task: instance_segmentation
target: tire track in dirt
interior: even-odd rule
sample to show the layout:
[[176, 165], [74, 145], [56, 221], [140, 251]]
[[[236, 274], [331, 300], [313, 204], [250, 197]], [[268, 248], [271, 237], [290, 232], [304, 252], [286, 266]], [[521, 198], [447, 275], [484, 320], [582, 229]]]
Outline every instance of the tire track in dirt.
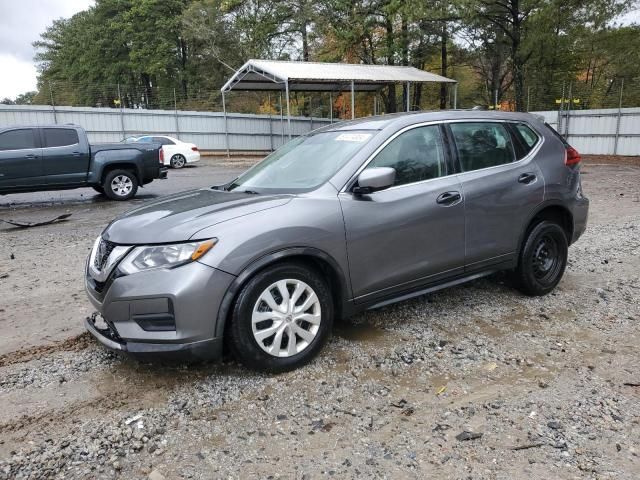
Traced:
[[61, 351], [78, 351], [83, 350], [95, 343], [88, 332], [84, 332], [80, 334], [61, 341], [46, 345], [41, 345], [10, 352], [0, 355], [0, 368], [19, 363], [24, 363], [32, 360], [36, 360], [48, 355]]

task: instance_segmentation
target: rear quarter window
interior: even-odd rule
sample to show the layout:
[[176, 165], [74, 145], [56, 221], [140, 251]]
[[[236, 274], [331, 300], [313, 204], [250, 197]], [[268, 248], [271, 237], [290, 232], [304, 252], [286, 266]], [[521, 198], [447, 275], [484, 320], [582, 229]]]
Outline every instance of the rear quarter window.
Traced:
[[511, 126], [512, 131], [516, 148], [516, 153], [517, 161], [528, 155], [538, 143], [540, 139], [539, 135], [534, 130], [524, 123], [513, 123]]
[[80, 143], [76, 129], [48, 128], [43, 128], [44, 138], [44, 147], [58, 147], [74, 145]]

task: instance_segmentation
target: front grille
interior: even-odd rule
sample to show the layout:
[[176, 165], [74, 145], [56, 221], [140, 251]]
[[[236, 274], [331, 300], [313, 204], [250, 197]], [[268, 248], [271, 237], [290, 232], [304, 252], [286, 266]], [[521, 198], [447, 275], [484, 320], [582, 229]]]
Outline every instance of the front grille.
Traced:
[[114, 243], [101, 239], [95, 256], [94, 263], [95, 268], [99, 271], [101, 271], [107, 262], [109, 256], [113, 250], [116, 246]]

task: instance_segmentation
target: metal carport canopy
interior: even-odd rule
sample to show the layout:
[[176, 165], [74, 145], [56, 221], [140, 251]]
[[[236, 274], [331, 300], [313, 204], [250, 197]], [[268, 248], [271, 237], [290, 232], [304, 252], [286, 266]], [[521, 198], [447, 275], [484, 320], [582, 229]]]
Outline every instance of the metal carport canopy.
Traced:
[[234, 74], [221, 88], [223, 108], [225, 120], [225, 130], [227, 153], [229, 153], [225, 93], [232, 90], [284, 91], [286, 98], [287, 120], [290, 139], [291, 135], [289, 91], [337, 92], [347, 90], [351, 90], [351, 108], [352, 118], [355, 118], [355, 91], [376, 91], [388, 84], [405, 83], [407, 87], [407, 111], [410, 111], [410, 83], [454, 83], [454, 109], [457, 105], [457, 81], [412, 67], [402, 66], [286, 61], [250, 59], [241, 67]]
[[351, 64], [309, 62], [262, 60], [251, 59], [244, 64], [225, 84], [222, 88], [223, 92], [235, 89], [246, 90], [284, 90], [287, 83], [290, 91], [339, 91], [353, 82], [354, 91], [374, 91], [391, 83], [421, 83], [425, 82], [440, 83], [456, 83], [456, 81], [445, 77], [418, 69], [414, 67], [378, 65]]

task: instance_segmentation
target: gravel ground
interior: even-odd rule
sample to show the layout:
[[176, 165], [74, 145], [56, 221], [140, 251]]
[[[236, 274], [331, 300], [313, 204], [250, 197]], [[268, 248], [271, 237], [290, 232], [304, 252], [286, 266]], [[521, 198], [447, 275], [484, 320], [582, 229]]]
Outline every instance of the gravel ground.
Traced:
[[[59, 202], [0, 206], [0, 219], [6, 214], [27, 219], [48, 218], [68, 210], [74, 214], [69, 223], [25, 230], [0, 227], [0, 324], [4, 331], [0, 344], [0, 478], [196, 478], [398, 478], [547, 479], [602, 478], [631, 479], [640, 478], [640, 346], [637, 326], [640, 314], [640, 166], [586, 164], [583, 186], [592, 203], [589, 229], [571, 249], [567, 273], [556, 291], [544, 298], [527, 298], [515, 292], [499, 275], [364, 314], [336, 326], [332, 340], [317, 360], [299, 371], [273, 376], [254, 374], [228, 360], [218, 365], [143, 364], [108, 352], [82, 333], [81, 320], [90, 310], [82, 292], [82, 265], [87, 250], [103, 225], [125, 206], [108, 202]], [[197, 181], [235, 174], [215, 164], [198, 167]], [[191, 181], [174, 174], [180, 187]]]

